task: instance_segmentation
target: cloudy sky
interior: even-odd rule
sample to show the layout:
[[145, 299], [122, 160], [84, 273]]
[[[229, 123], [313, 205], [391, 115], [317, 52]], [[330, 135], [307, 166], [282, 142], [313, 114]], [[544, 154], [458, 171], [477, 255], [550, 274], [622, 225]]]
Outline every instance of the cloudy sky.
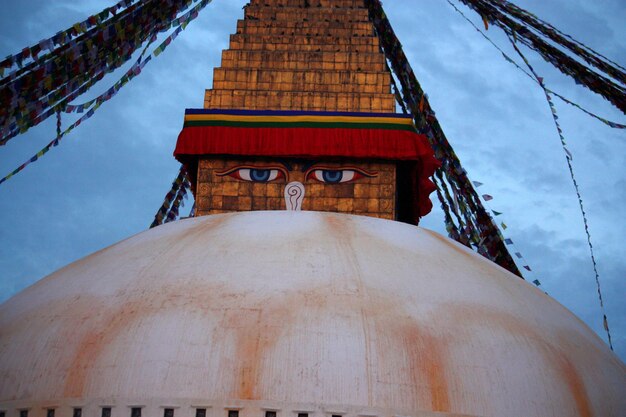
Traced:
[[[220, 64], [220, 55], [243, 12], [244, 0], [214, 0], [163, 54], [146, 66], [144, 72], [42, 159], [0, 187], [0, 302], [58, 268], [147, 228], [177, 172], [178, 163], [171, 157], [185, 108], [202, 107], [204, 90], [212, 86], [212, 69]], [[533, 270], [526, 279], [539, 279], [544, 290], [575, 313], [603, 338], [602, 317], [579, 207], [556, 131], [542, 91], [509, 63], [449, 6], [445, 0], [386, 0], [385, 9], [447, 135], [473, 180], [485, 183], [479, 191], [495, 197], [487, 207], [505, 213], [498, 218], [507, 224], [506, 234]], [[626, 190], [626, 132], [612, 129], [555, 99], [588, 216], [614, 345], [622, 360], [626, 359], [626, 263], [624, 251]], [[626, 62], [626, 3], [622, 0], [560, 0], [542, 1], [516, 0], [518, 4], [624, 66]], [[113, 4], [115, 0], [3, 0], [0, 22], [0, 56], [10, 55]], [[626, 117], [612, 106], [544, 63], [536, 54], [527, 54], [550, 88], [612, 121], [626, 123]], [[0, 175], [4, 176], [47, 144], [55, 136], [55, 122], [50, 120], [0, 148]], [[441, 212], [437, 209], [422, 222], [422, 226], [444, 232]], [[490, 28], [487, 34], [507, 51], [511, 50], [499, 29]], [[477, 24], [482, 24], [474, 13], [453, 0]], [[111, 77], [97, 87], [100, 94], [115, 81]], [[64, 118], [66, 127], [73, 120]]]

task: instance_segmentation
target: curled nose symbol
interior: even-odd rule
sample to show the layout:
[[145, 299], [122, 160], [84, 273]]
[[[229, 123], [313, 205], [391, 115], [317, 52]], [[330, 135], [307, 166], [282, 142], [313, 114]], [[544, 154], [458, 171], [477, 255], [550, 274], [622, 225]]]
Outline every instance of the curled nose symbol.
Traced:
[[305, 190], [304, 185], [299, 182], [295, 181], [287, 184], [284, 191], [284, 195], [286, 206], [286, 210], [300, 211], [302, 206], [303, 198], [304, 200]]

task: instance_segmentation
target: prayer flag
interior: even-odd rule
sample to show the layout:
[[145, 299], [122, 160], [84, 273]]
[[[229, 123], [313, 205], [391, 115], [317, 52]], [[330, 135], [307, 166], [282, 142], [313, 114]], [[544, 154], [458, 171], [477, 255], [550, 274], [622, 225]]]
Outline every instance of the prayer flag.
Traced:
[[570, 151], [565, 147], [563, 148], [568, 158], [568, 159], [573, 160], [572, 153], [571, 155]]

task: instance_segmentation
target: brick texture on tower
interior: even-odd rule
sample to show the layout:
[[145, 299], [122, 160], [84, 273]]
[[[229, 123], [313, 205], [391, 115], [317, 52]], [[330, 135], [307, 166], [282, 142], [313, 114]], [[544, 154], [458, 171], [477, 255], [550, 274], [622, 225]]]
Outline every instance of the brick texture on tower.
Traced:
[[395, 99], [390, 87], [390, 74], [385, 65], [385, 59], [362, 0], [253, 0], [245, 8], [245, 18], [238, 21], [236, 34], [231, 35], [230, 48], [222, 53], [222, 66], [214, 70], [213, 89], [206, 91], [204, 107], [230, 109], [349, 111], [354, 112], [395, 112]]
[[[222, 52], [221, 66], [214, 69], [213, 88], [206, 91], [204, 105], [206, 109], [283, 110], [395, 113], [395, 98], [391, 91], [391, 76], [363, 0], [252, 0], [245, 8], [244, 19], [238, 21], [235, 35], [231, 35], [229, 49]], [[342, 184], [307, 184], [303, 209], [308, 210], [343, 212], [392, 219], [396, 218], [396, 164], [390, 161], [349, 161], [323, 160], [339, 166], [341, 161], [377, 172], [375, 177], [360, 179], [358, 183]], [[241, 182], [227, 176], [216, 176], [215, 172], [233, 165], [251, 162], [250, 158], [206, 156], [198, 160], [196, 196], [197, 216], [234, 211], [286, 209], [282, 192], [285, 183], [254, 184]]]

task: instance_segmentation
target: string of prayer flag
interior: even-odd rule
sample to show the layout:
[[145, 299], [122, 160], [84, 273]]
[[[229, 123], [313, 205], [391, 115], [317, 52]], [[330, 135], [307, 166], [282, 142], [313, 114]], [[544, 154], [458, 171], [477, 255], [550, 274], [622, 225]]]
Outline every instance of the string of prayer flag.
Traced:
[[508, 37], [514, 49], [526, 64], [529, 70], [537, 80], [543, 91], [550, 108], [558, 135], [563, 149], [566, 156], [566, 161], [571, 179], [577, 196], [582, 218], [594, 272], [596, 285], [600, 306], [603, 313], [605, 328], [607, 335], [609, 347], [613, 350], [611, 335], [606, 317], [604, 306], [599, 274], [598, 271], [586, 214], [584, 207], [582, 198], [578, 184], [575, 177], [572, 162], [572, 156], [570, 152], [567, 148], [563, 132], [558, 121], [558, 116], [550, 95], [544, 83], [543, 78], [539, 76], [523, 53], [516, 44], [515, 39], [510, 36]]
[[167, 193], [161, 206], [157, 212], [150, 228], [153, 228], [157, 226], [174, 220], [178, 217], [179, 207], [183, 198], [186, 194], [190, 187], [188, 175], [183, 165], [180, 166], [177, 177], [173, 182], [170, 191]]
[[123, 0], [112, 6], [107, 8], [81, 22], [76, 23], [66, 30], [59, 32], [50, 38], [41, 40], [36, 44], [32, 46], [24, 48], [20, 53], [8, 56], [0, 62], [0, 77], [4, 77], [4, 72], [14, 67], [22, 68], [26, 62], [23, 61], [37, 60], [39, 54], [44, 50], [53, 51], [55, 45], [62, 46], [93, 27], [100, 24], [111, 16], [115, 16], [120, 11], [129, 7], [139, 0]]
[[[459, 9], [453, 4], [451, 0], [447, 0], [448, 4], [486, 40], [501, 53], [505, 60], [516, 67], [520, 71], [526, 75], [530, 79], [534, 82], [538, 81], [521, 66], [516, 62], [494, 42]], [[574, 107], [605, 124], [612, 128], [621, 129], [626, 129], [626, 125], [610, 121], [586, 109], [580, 105], [549, 89], [546, 89], [549, 93], [557, 97], [564, 102]], [[513, 32], [512, 35], [514, 39], [518, 38], [516, 32]], [[607, 59], [610, 62], [622, 69], [622, 67]], [[573, 39], [567, 35], [563, 34], [566, 37]], [[604, 58], [602, 55], [598, 54], [600, 56]]]
[[[131, 59], [134, 52], [147, 42], [156, 39], [156, 35], [176, 26], [181, 27], [153, 52], [152, 56], [158, 56], [176, 36], [211, 0], [155, 0], [148, 2], [129, 1], [123, 1], [99, 14], [91, 17], [83, 24], [78, 24], [31, 48], [26, 48], [18, 54], [8, 57], [0, 64], [0, 68], [13, 70], [0, 78], [0, 146], [10, 139], [36, 125], [54, 114], [56, 108], [65, 109], [70, 102], [91, 88], [107, 74], [115, 70]], [[133, 68], [135, 75], [141, 71], [141, 67], [137, 66]], [[75, 111], [81, 108], [69, 106], [69, 111]], [[90, 105], [83, 105], [83, 110]]]
[[[93, 116], [96, 110], [105, 102], [112, 98], [126, 85], [135, 77], [140, 74], [142, 70], [151, 60], [155, 55], [157, 49], [162, 52], [192, 20], [197, 17], [199, 11], [213, 0], [202, 0], [190, 10], [179, 18], [173, 20], [171, 23], [178, 25], [174, 31], [149, 55], [144, 58], [146, 52], [148, 48], [156, 39], [156, 34], [151, 37], [149, 42], [139, 56], [136, 61], [115, 84], [99, 96], [87, 102], [77, 105], [68, 104], [63, 106], [64, 111], [70, 113], [86, 113], [63, 132], [60, 132], [60, 126], [56, 125], [58, 129], [56, 138], [25, 162], [4, 177], [0, 179], [0, 185], [27, 167], [30, 163], [34, 162], [49, 151], [52, 147], [56, 147], [62, 138], [73, 130], [86, 120]], [[60, 119], [61, 104], [49, 109], [45, 112], [33, 119], [38, 123], [56, 112]], [[88, 90], [89, 86], [84, 86], [67, 97], [72, 98]], [[6, 143], [7, 140], [23, 131], [12, 131], [0, 144]]]
[[[511, 238], [504, 238], [504, 243], [508, 246], [517, 251], [514, 252], [515, 257], [521, 262], [522, 268], [529, 272], [532, 272], [532, 270], [527, 261], [526, 261], [521, 253], [515, 249], [515, 244]], [[493, 196], [486, 194], [482, 196], [486, 202], [493, 200]], [[503, 231], [507, 230], [508, 226], [504, 222], [500, 222], [500, 226]], [[504, 213], [491, 209], [490, 211], [496, 216], [500, 216]], [[533, 283], [538, 286], [541, 284], [537, 284], [538, 280], [533, 281]], [[482, 183], [478, 183], [482, 185]]]
[[572, 42], [570, 37], [564, 35], [526, 11], [505, 0], [459, 0], [490, 22], [504, 30], [507, 35], [515, 38], [515, 41], [525, 45], [536, 52], [546, 61], [579, 84], [602, 96], [620, 110], [626, 113], [626, 74], [621, 68], [591, 49], [578, 42]]
[[[468, 176], [442, 130], [437, 118], [408, 61], [401, 45], [383, 10], [380, 0], [365, 0], [370, 16], [389, 64], [400, 84], [404, 101], [413, 118], [419, 133], [426, 135], [434, 149], [436, 158], [442, 163], [440, 170], [453, 191], [454, 199], [453, 204], [444, 203], [444, 192], [437, 193], [444, 210], [455, 208], [455, 212], [462, 220], [455, 224], [452, 216], [446, 216], [446, 229], [452, 232], [451, 237], [473, 248], [479, 253], [520, 277], [520, 272], [508, 251], [497, 226], [485, 209]], [[438, 181], [440, 185], [444, 182]]]

